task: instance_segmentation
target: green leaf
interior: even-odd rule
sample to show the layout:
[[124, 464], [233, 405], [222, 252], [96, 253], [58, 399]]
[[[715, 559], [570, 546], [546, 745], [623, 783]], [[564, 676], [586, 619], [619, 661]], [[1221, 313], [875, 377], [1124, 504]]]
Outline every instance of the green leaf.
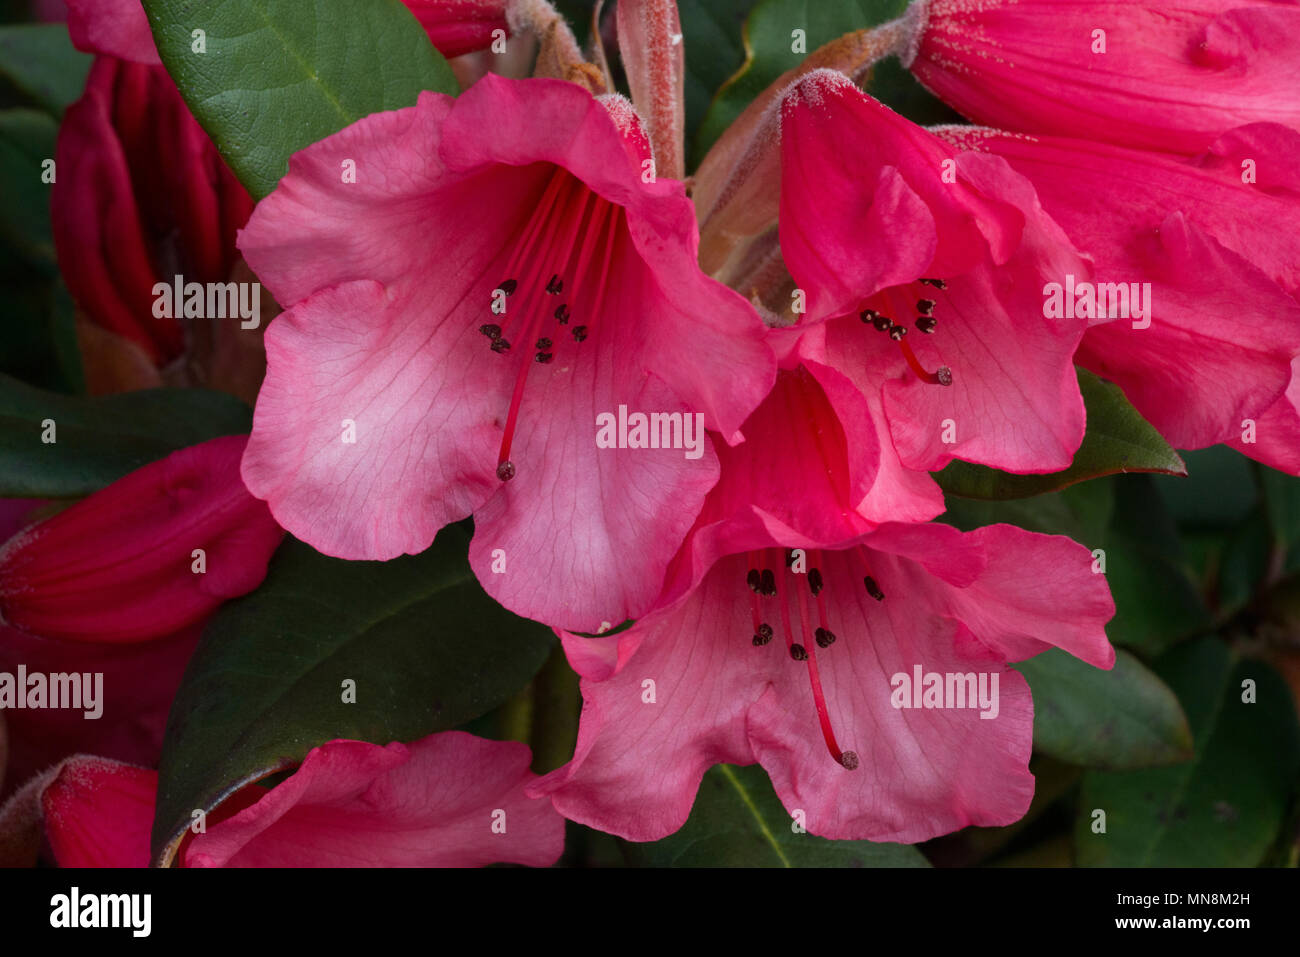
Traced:
[[[414, 105], [422, 89], [454, 94], [459, 90], [450, 69], [401, 0], [235, 0], [198, 4], [184, 0], [143, 0], [161, 57], [195, 116], [213, 139], [227, 163], [255, 198], [264, 197], [286, 172], [290, 155], [372, 113]], [[195, 30], [204, 30], [205, 53], [195, 52]]]
[[0, 241], [15, 250], [30, 264], [49, 274], [56, 271], [49, 207], [50, 185], [42, 181], [43, 162], [53, 159], [58, 126], [48, 114], [26, 109], [0, 110]]
[[66, 107], [81, 96], [94, 57], [73, 48], [66, 26], [62, 24], [22, 24], [0, 26], [0, 76], [44, 110], [56, 117], [61, 116]]
[[1034, 749], [1061, 760], [1088, 767], [1116, 770], [1165, 765], [1187, 760], [1192, 756], [1192, 736], [1185, 716], [1174, 693], [1133, 655], [1119, 649], [1114, 669], [1106, 671], [1093, 667], [1056, 648], [1016, 665], [1029, 682], [1034, 697]]
[[1151, 659], [1160, 654], [1176, 640], [1211, 626], [1211, 615], [1199, 588], [1189, 573], [1178, 528], [1169, 515], [1153, 477], [1144, 475], [1131, 475], [1112, 479], [1116, 486], [1115, 509], [1105, 542], [1100, 543], [1105, 551], [1105, 573], [1118, 611], [1106, 630], [1113, 643], [1125, 645]]
[[826, 840], [807, 833], [794, 833], [792, 816], [786, 812], [761, 766], [717, 765], [704, 775], [689, 821], [675, 834], [656, 842], [640, 844], [624, 843], [630, 862], [646, 866], [683, 867], [923, 867], [929, 864], [913, 846], [900, 844]]
[[700, 127], [717, 91], [745, 63], [746, 53], [742, 39], [742, 33], [747, 15], [759, 0], [677, 0], [685, 50], [685, 117], [688, 155], [693, 168], [703, 156], [694, 147], [695, 133]]
[[[224, 393], [204, 390], [146, 390], [98, 398], [67, 396], [36, 388], [0, 374], [0, 497], [68, 498], [88, 495], [134, 470], [173, 451], [217, 436], [248, 433], [252, 415], [246, 404]], [[54, 443], [42, 442], [46, 419], [54, 421]]]
[[[843, 0], [834, 4], [819, 0], [760, 0], [753, 8], [743, 32], [746, 58], [738, 71], [719, 89], [699, 129], [694, 155], [701, 156], [758, 95], [785, 72], [799, 65], [810, 52], [842, 35], [886, 22], [904, 13], [908, 0]], [[932, 97], [901, 67], [880, 65], [867, 88], [874, 96], [918, 122], [954, 122], [960, 119]], [[806, 52], [795, 52], [793, 30], [805, 30]]]
[[[346, 561], [326, 557], [291, 539], [274, 556], [265, 583], [254, 593], [225, 605], [208, 625], [171, 709], [164, 742], [152, 850], [165, 859], [190, 823], [193, 809], [209, 811], [241, 786], [297, 765], [311, 748], [340, 737], [375, 742], [410, 741], [454, 727], [490, 710], [528, 683], [546, 658], [554, 639], [546, 627], [509, 614], [482, 591], [466, 562], [469, 533], [460, 525], [446, 527], [426, 552], [385, 562]], [[355, 703], [344, 703], [343, 681], [355, 681]]]
[[1024, 498], [990, 501], [952, 497], [946, 501], [946, 510], [940, 520], [964, 531], [970, 531], [991, 524], [1006, 523], [1040, 533], [1065, 535], [1090, 546], [1100, 546], [1105, 540], [1114, 507], [1114, 485], [1107, 481], [1095, 481], [1075, 485], [1061, 491]]
[[[1075, 831], [1078, 862], [1086, 866], [1133, 867], [1222, 867], [1258, 865], [1271, 846], [1284, 819], [1288, 797], [1300, 767], [1300, 735], [1290, 691], [1280, 677], [1265, 663], [1237, 658], [1221, 640], [1209, 637], [1180, 645], [1157, 662], [1156, 670], [1179, 696], [1196, 741], [1193, 760], [1173, 767], [1124, 772], [1092, 771], [1084, 776]], [[1094, 808], [1106, 813], [1106, 833], [1092, 833]], [[1254, 682], [1256, 703], [1244, 703], [1243, 681]]]
[[1087, 411], [1087, 431], [1070, 467], [1062, 472], [1038, 475], [1016, 475], [956, 460], [934, 476], [946, 494], [977, 499], [1003, 499], [1030, 496], [1061, 489], [1087, 479], [1126, 472], [1160, 472], [1178, 475], [1187, 474], [1182, 459], [1128, 401], [1119, 388], [1082, 369], [1078, 369], [1079, 385]]

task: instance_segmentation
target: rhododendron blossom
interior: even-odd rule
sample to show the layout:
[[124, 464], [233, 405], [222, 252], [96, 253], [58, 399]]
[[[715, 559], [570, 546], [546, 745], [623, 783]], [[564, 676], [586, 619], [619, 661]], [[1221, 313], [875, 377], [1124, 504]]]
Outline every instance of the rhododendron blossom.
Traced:
[[[570, 662], [583, 677], [584, 707], [575, 758], [531, 789], [549, 795], [565, 816], [637, 841], [660, 839], [684, 824], [702, 774], [714, 763], [763, 764], [787, 809], [803, 809], [809, 832], [836, 839], [920, 841], [969, 824], [1005, 825], [1025, 813], [1034, 782], [1027, 770], [1034, 712], [1026, 683], [1006, 665], [1057, 645], [1097, 667], [1109, 668], [1115, 659], [1102, 627], [1115, 611], [1104, 580], [1092, 572], [1089, 551], [1066, 539], [995, 525], [966, 535], [940, 524], [868, 524], [844, 504], [863, 466], [827, 407], [825, 389], [804, 369], [784, 372], [772, 394], [745, 426], [750, 441], [725, 456], [723, 472], [665, 585], [662, 606], [619, 635], [602, 638], [562, 635]], [[898, 676], [955, 675], [965, 703], [925, 701]], [[975, 708], [976, 686], [998, 688], [996, 710]], [[818, 428], [817, 448], [784, 450], [787, 440], [811, 431]], [[646, 680], [654, 683], [654, 701], [645, 698]]]
[[[646, 141], [624, 100], [598, 100], [573, 84], [543, 79], [512, 81], [489, 75], [456, 99], [425, 93], [416, 107], [369, 117], [296, 155], [281, 186], [259, 206], [239, 242], [249, 264], [288, 310], [267, 329], [268, 370], [243, 467], [244, 479], [285, 527], [320, 550], [342, 557], [380, 559], [425, 549], [441, 526], [474, 512], [476, 528], [470, 559], [486, 589], [514, 612], [588, 631], [642, 613], [655, 596], [658, 580], [717, 475], [713, 453], [692, 460], [679, 449], [643, 448], [616, 456], [595, 447], [596, 416], [628, 409], [702, 415], [729, 442], [772, 382], [773, 362], [756, 315], [741, 298], [697, 270], [695, 218], [678, 182], [653, 178]], [[340, 162], [355, 156], [359, 182], [340, 182]]]
[[1050, 471], [1067, 468], [1082, 438], [1085, 418], [1071, 359], [1087, 325], [1083, 318], [1044, 316], [1040, 292], [1044, 282], [1066, 274], [1087, 275], [1089, 270], [1060, 228], [1042, 210], [1029, 182], [996, 157], [962, 152], [889, 110], [833, 71], [820, 70], [800, 80], [781, 104], [781, 254], [808, 306], [800, 322], [832, 321], [827, 337], [829, 361], [864, 391], [881, 390], [892, 441], [907, 468], [934, 470], [956, 457], [1018, 472]]

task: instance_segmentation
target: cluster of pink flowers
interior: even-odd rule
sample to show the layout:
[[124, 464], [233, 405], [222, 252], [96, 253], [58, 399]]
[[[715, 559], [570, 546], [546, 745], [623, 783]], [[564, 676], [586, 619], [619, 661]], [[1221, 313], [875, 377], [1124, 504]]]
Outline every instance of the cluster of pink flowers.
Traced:
[[[562, 852], [564, 817], [634, 841], [658, 840], [680, 828], [711, 765], [761, 763], [783, 803], [821, 837], [915, 843], [966, 826], [1014, 823], [1031, 801], [1032, 696], [1013, 664], [1054, 646], [1104, 670], [1116, 657], [1104, 631], [1115, 605], [1088, 548], [1003, 524], [964, 533], [933, 521], [946, 507], [932, 473], [955, 459], [1025, 475], [1069, 468], [1087, 427], [1075, 365], [1113, 381], [1176, 448], [1229, 444], [1270, 466], [1300, 475], [1300, 180], [1300, 7], [1277, 0], [916, 0], [903, 19], [816, 54], [758, 98], [685, 181], [679, 31], [673, 2], [621, 0], [618, 24], [633, 101], [602, 88], [593, 70], [516, 80], [488, 72], [455, 98], [427, 91], [413, 107], [371, 115], [296, 154], [278, 188], [255, 207], [191, 116], [158, 60], [137, 2], [69, 2], [73, 39], [98, 54], [86, 94], [63, 122], [54, 215], [61, 263], [88, 318], [162, 369], [185, 351], [178, 325], [158, 322], [140, 298], [180, 259], [187, 275], [225, 279], [241, 258], [284, 310], [269, 326], [252, 433], [183, 450], [14, 535], [0, 552], [3, 661], [109, 662], [122, 703], [91, 740], [7, 713], [11, 802], [0, 822], [46, 838], [60, 863], [146, 863], [154, 794], [161, 722], [200, 624], [222, 600], [256, 589], [285, 530], [328, 556], [379, 561], [424, 551], [445, 524], [474, 517], [470, 562], [484, 590], [509, 610], [557, 629], [585, 701], [573, 760], [541, 778], [529, 773], [527, 748], [446, 732], [408, 745], [326, 742], [278, 787], [240, 791], [181, 853], [186, 865], [553, 863]], [[435, 43], [450, 56], [487, 46], [494, 31], [555, 33], [540, 0], [407, 0]], [[918, 127], [866, 93], [851, 78], [886, 54], [979, 126]], [[996, 677], [998, 710], [900, 706], [890, 678], [916, 670]], [[1146, 286], [1147, 324], [1097, 308], [1047, 309], [1046, 289], [1073, 283]], [[598, 445], [597, 422], [624, 409], [654, 415], [655, 439]], [[509, 810], [508, 845], [473, 817], [486, 807]], [[695, 456], [670, 439], [696, 420], [708, 432]], [[197, 547], [217, 574], [177, 576]]]

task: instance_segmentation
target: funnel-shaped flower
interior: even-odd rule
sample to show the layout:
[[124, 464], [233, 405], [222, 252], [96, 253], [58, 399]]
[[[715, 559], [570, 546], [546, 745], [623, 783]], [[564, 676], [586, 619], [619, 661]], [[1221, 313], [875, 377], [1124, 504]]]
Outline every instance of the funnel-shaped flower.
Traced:
[[[297, 154], [279, 188], [259, 206], [239, 243], [250, 264], [287, 310], [267, 330], [268, 367], [243, 468], [244, 479], [285, 527], [323, 552], [352, 559], [385, 559], [426, 548], [442, 525], [475, 513], [471, 561], [487, 591], [515, 612], [586, 631], [639, 614], [654, 600], [662, 573], [717, 477], [715, 457], [699, 423], [735, 441], [740, 424], [770, 387], [775, 366], [757, 315], [741, 298], [699, 271], [694, 214], [679, 182], [654, 179], [645, 140], [625, 100], [598, 101], [574, 84], [544, 79], [513, 81], [490, 75], [457, 99], [426, 93], [415, 107], [371, 116]], [[625, 416], [652, 414], [649, 436]], [[355, 160], [356, 183], [339, 173]]]
[[1016, 472], [1044, 472], [1067, 468], [1083, 436], [1084, 412], [1072, 361], [1087, 320], [1046, 315], [1041, 291], [1045, 281], [1068, 272], [1087, 276], [1087, 268], [1059, 227], [1041, 210], [1031, 184], [997, 157], [960, 151], [864, 94], [839, 73], [820, 69], [799, 80], [782, 103], [780, 240], [783, 259], [808, 304], [803, 324], [828, 319], [827, 360], [865, 392], [881, 391], [890, 434], [904, 466], [935, 471], [955, 457]]
[[[1056, 645], [1100, 668], [1110, 667], [1115, 657], [1102, 629], [1114, 610], [1103, 576], [1093, 574], [1090, 552], [1067, 539], [996, 525], [966, 535], [944, 525], [888, 523], [870, 527], [834, 500], [854, 484], [855, 462], [846, 452], [786, 455], [787, 442], [807, 429], [806, 415], [821, 390], [808, 373], [783, 373], [770, 398], [746, 424], [747, 443], [733, 452], [668, 580], [662, 606], [619, 635], [599, 638], [562, 635], [566, 654], [583, 679], [584, 708], [574, 760], [531, 788], [549, 795], [564, 816], [634, 840], [656, 840], [686, 821], [702, 774], [714, 763], [763, 764], [786, 808], [802, 810], [808, 831], [829, 838], [917, 842], [970, 824], [1003, 825], [1023, 815], [1034, 789], [1027, 765], [1032, 743], [1032, 702], [1024, 679], [1006, 665]], [[785, 499], [770, 494], [778, 480]]]
[[270, 557], [284, 535], [264, 504], [251, 496], [239, 478], [239, 466], [246, 438], [235, 436], [215, 439], [174, 453], [136, 471], [48, 519], [22, 530], [0, 548], [0, 621], [47, 638], [95, 642], [133, 642], [168, 636], [200, 620], [225, 600], [247, 593], [261, 583]]
[[[1300, 149], [1300, 133], [1276, 124], [1254, 124], [1223, 136], [1203, 155], [1189, 159], [1080, 140], [1025, 136], [956, 126], [941, 132], [966, 148], [998, 154], [1032, 182], [1046, 210], [1095, 262], [1094, 282], [1078, 284], [1082, 305], [1095, 293], [1094, 317], [1078, 353], [1078, 362], [1120, 385], [1139, 411], [1177, 448], [1195, 449], [1241, 437], [1243, 419], [1256, 418], [1280, 398], [1290, 382], [1292, 360], [1300, 351], [1300, 307], [1293, 297], [1300, 288], [1300, 235], [1278, 225], [1300, 221], [1300, 190], [1284, 176]], [[1271, 445], [1281, 438], [1271, 426], [1257, 437]], [[1069, 277], [1057, 276], [1054, 282], [1065, 288]]]
[[[456, 731], [432, 735], [408, 745], [395, 743], [385, 746], [339, 739], [312, 749], [295, 772], [273, 788], [248, 787], [210, 817], [205, 833], [188, 838], [180, 853], [185, 866], [280, 867], [361, 866], [408, 867], [475, 867], [502, 861], [547, 868], [563, 853], [564, 821], [548, 801], [526, 798], [523, 787], [536, 776], [529, 771], [530, 751], [522, 743], [489, 741]], [[146, 866], [158, 773], [81, 756], [68, 761], [40, 794], [47, 835], [59, 866]]]
[[977, 122], [1021, 132], [1053, 134], [1189, 154], [1205, 148], [1222, 133], [1245, 122], [1272, 121], [1300, 129], [1300, 6], [1272, 0], [1020, 0], [914, 0], [908, 14], [913, 35], [903, 59], [920, 81], [957, 110]]

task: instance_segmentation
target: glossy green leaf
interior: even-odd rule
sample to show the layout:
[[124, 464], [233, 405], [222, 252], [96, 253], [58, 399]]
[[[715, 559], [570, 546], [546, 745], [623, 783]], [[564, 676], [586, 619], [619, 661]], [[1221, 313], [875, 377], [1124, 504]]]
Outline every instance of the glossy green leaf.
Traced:
[[1120, 649], [1113, 670], [1104, 671], [1082, 662], [1059, 649], [1053, 649], [1015, 666], [1028, 680], [1034, 697], [1034, 749], [1061, 760], [1088, 767], [1118, 770], [1172, 764], [1192, 757], [1192, 739], [1186, 716], [1171, 689], [1133, 655]]
[[[485, 594], [467, 565], [468, 531], [449, 525], [426, 552], [385, 562], [346, 561], [323, 556], [293, 539], [275, 554], [265, 582], [256, 592], [225, 605], [209, 623], [172, 706], [163, 749], [152, 849], [159, 856], [184, 833], [194, 809], [210, 810], [240, 786], [297, 765], [311, 748], [340, 737], [375, 742], [409, 741], [462, 724], [500, 704], [529, 681], [546, 658], [554, 640], [548, 628], [510, 614]], [[345, 702], [344, 682], [355, 681], [355, 702]]]
[[[251, 411], [243, 402], [224, 393], [199, 389], [138, 391], [99, 398], [68, 396], [32, 387], [8, 376], [0, 375], [0, 497], [84, 497], [118, 478], [177, 449], [224, 435], [247, 433], [251, 426]], [[54, 443], [42, 442], [46, 420], [54, 420]]]
[[1126, 472], [1160, 472], [1178, 475], [1186, 474], [1183, 461], [1156, 430], [1131, 405], [1118, 387], [1080, 368], [1079, 385], [1087, 410], [1087, 431], [1069, 469], [1055, 473], [1036, 475], [1015, 475], [956, 460], [934, 476], [947, 494], [979, 499], [1003, 499], [1030, 496], [1058, 490], [1091, 478]]
[[[1220, 639], [1209, 637], [1182, 644], [1157, 662], [1156, 671], [1179, 696], [1195, 738], [1195, 754], [1191, 761], [1169, 767], [1125, 772], [1089, 771], [1082, 784], [1075, 834], [1078, 863], [1087, 866], [1132, 867], [1226, 867], [1259, 865], [1277, 836], [1300, 765], [1300, 732], [1290, 691], [1280, 677], [1265, 663], [1237, 658]], [[1094, 810], [1105, 811], [1105, 833], [1094, 833]], [[1254, 703], [1244, 702], [1246, 681], [1253, 686]]]
[[[459, 89], [448, 66], [401, 0], [228, 0], [201, 4], [180, 0], [143, 0], [161, 57], [197, 119], [210, 134], [227, 163], [256, 199], [269, 193], [286, 171], [290, 155], [372, 113], [414, 105], [422, 89], [454, 94]], [[196, 51], [201, 38], [205, 52]]]
[[65, 108], [81, 96], [94, 57], [73, 48], [66, 25], [60, 24], [20, 24], [0, 26], [0, 76], [39, 107], [54, 116], [61, 116]]
[[1078, 484], [1060, 491], [1024, 498], [1000, 500], [980, 500], [955, 497], [948, 499], [941, 520], [966, 532], [995, 523], [1006, 523], [1041, 533], [1065, 535], [1091, 547], [1101, 545], [1106, 538], [1114, 508], [1114, 486], [1105, 480]]
[[929, 862], [911, 845], [857, 841], [833, 841], [794, 831], [795, 820], [783, 807], [761, 765], [742, 767], [718, 765], [705, 774], [688, 822], [676, 833], [658, 842], [625, 845], [630, 862], [650, 866], [681, 867], [925, 867]]

